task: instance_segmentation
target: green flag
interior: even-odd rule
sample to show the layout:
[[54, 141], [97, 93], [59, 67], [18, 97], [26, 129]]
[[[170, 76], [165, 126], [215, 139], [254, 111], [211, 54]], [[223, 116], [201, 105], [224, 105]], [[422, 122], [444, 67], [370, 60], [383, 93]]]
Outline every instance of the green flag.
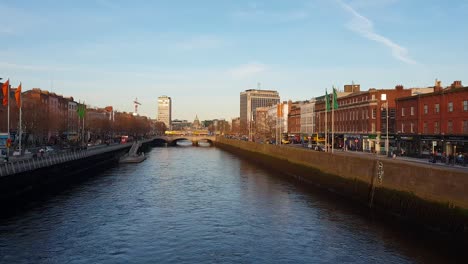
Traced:
[[335, 88], [333, 86], [333, 109], [338, 109], [338, 105], [337, 98], [338, 98], [337, 96], [337, 92]]
[[327, 92], [327, 91], [326, 89], [325, 100], [326, 110], [327, 112], [330, 111], [330, 107], [329, 96]]
[[85, 114], [86, 108], [85, 104], [83, 103], [84, 104], [79, 104], [77, 110], [78, 116], [81, 118], [83, 118]]

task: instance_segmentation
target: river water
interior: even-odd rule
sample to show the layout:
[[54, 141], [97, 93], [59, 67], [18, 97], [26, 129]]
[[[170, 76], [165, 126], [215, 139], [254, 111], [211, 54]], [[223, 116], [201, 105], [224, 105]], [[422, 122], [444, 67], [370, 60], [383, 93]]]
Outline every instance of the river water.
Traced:
[[147, 155], [149, 159], [139, 164], [121, 164], [64, 191], [49, 197], [25, 211], [0, 221], [0, 263], [7, 263], [440, 263], [453, 261], [434, 247], [426, 244], [424, 240], [378, 221], [373, 221], [358, 209], [351, 207], [344, 201], [320, 194], [298, 182], [290, 181], [278, 174], [256, 166], [254, 161], [244, 160], [215, 148], [191, 147], [153, 148]]

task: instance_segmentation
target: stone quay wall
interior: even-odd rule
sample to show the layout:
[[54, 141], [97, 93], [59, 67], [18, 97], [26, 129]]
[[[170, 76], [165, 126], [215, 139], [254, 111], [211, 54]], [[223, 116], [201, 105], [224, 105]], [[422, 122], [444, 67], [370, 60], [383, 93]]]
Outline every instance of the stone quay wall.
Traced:
[[381, 156], [350, 154], [345, 152], [335, 153], [318, 152], [307, 149], [256, 143], [219, 137], [216, 143], [217, 147], [245, 157], [265, 166], [354, 200], [375, 210], [442, 232], [462, 236], [464, 240], [468, 237], [468, 170], [460, 170], [389, 158]]

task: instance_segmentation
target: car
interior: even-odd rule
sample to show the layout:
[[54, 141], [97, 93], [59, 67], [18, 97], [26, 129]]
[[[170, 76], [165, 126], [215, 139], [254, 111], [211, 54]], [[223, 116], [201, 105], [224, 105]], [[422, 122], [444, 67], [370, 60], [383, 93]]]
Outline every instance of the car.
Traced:
[[286, 139], [282, 139], [281, 143], [284, 144], [290, 144], [290, 141]]
[[56, 150], [50, 146], [46, 146], [45, 148], [45, 152], [53, 152]]

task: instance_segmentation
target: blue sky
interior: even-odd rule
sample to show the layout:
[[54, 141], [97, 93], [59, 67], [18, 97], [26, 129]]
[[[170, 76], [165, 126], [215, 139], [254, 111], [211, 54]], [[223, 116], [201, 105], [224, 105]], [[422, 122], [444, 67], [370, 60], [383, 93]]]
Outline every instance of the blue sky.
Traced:
[[196, 114], [202, 119], [225, 118], [229, 120], [239, 115], [239, 92], [256, 88], [277, 90], [283, 100], [304, 100], [323, 95], [325, 89], [354, 82], [361, 84], [361, 89], [376, 88], [393, 88], [397, 83], [408, 87], [423, 87], [432, 85], [437, 77], [445, 86], [457, 79], [468, 85], [468, 1], [464, 0], [293, 0], [246, 1], [233, 0], [114, 1], [110, 0], [78, 1], [42, 1], [0, 0], [0, 77], [10, 79], [14, 86], [21, 81], [25, 90], [37, 87], [75, 98], [93, 106], [113, 105], [119, 111], [134, 111], [132, 102], [136, 97], [142, 103], [139, 113], [155, 118], [157, 97], [165, 94], [173, 98], [173, 118], [193, 120]]

